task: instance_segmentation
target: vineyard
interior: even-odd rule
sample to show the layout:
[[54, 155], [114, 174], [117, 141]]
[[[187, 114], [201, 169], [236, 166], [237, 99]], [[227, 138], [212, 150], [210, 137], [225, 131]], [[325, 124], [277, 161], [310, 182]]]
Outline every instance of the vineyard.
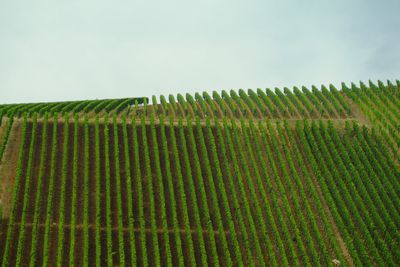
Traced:
[[156, 97], [62, 102], [0, 105], [0, 261], [3, 266], [340, 266], [400, 266], [400, 82], [371, 82], [351, 85], [291, 88], [228, 91]]

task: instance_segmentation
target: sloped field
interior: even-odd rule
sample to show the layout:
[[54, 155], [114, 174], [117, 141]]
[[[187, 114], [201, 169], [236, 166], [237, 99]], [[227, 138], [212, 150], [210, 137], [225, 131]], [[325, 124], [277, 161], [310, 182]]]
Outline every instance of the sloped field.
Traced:
[[3, 117], [1, 126], [0, 205], [2, 209], [0, 240], [0, 260], [4, 266], [105, 265], [112, 266], [183, 265], [263, 266], [370, 265], [395, 266], [400, 263], [400, 212], [399, 124], [399, 87], [391, 84], [367, 87], [363, 83], [359, 87], [336, 89], [280, 91], [236, 92], [190, 97], [185, 100], [178, 95], [178, 103], [170, 95], [168, 104], [163, 96], [159, 105], [153, 98], [153, 105], [131, 106], [128, 100], [112, 101], [114, 109], [104, 102], [80, 102], [79, 110], [53, 110], [59, 104], [34, 104], [0, 106]]

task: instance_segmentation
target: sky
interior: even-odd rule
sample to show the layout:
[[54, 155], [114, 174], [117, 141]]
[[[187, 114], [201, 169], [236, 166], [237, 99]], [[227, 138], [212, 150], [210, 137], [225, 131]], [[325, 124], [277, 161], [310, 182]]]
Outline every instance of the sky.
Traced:
[[167, 95], [181, 93], [207, 92], [236, 89], [288, 87], [335, 84], [373, 80], [400, 79], [400, 0], [365, 0], [329, 1], [323, 0], [243, 1], [229, 0], [176, 1], [106, 1], [98, 0], [42, 1], [13, 1], [0, 1], [0, 103], [38, 102]]

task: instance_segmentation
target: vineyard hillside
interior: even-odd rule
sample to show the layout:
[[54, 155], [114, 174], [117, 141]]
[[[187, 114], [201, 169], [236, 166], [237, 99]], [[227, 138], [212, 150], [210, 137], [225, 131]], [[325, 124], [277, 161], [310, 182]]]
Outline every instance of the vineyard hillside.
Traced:
[[369, 82], [363, 83], [305, 87], [219, 91], [152, 97], [0, 105], [0, 264], [4, 266], [400, 266], [400, 82]]

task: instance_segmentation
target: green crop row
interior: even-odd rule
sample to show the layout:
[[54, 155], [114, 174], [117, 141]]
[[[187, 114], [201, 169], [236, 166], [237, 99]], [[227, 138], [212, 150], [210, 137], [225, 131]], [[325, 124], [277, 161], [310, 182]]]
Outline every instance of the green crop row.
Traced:
[[163, 181], [162, 172], [160, 164], [160, 159], [159, 148], [156, 131], [154, 123], [154, 117], [151, 117], [150, 127], [151, 129], [151, 137], [153, 150], [152, 153], [153, 156], [152, 161], [154, 162], [156, 171], [158, 192], [161, 204], [161, 215], [162, 221], [163, 237], [164, 247], [165, 245], [166, 261], [167, 265], [172, 265], [172, 257], [170, 243], [169, 234], [167, 230], [168, 229], [167, 216], [166, 205]]
[[155, 200], [152, 171], [151, 166], [149, 151], [149, 147], [147, 139], [146, 125], [145, 123], [144, 116], [142, 116], [141, 125], [142, 143], [144, 147], [144, 160], [146, 177], [147, 189], [148, 189], [147, 194], [148, 198], [150, 202], [150, 219], [152, 239], [152, 243], [154, 251], [152, 257], [155, 265], [159, 265], [161, 264], [158, 234], [157, 231], [156, 219]]
[[106, 232], [107, 262], [107, 266], [113, 266], [112, 235], [111, 201], [111, 181], [110, 159], [109, 128], [109, 124], [108, 113], [105, 114], [104, 121], [104, 150], [105, 164], [104, 162], [105, 168], [105, 187], [106, 191], [105, 193], [106, 203], [105, 207], [106, 211], [105, 210], [106, 216], [105, 214], [106, 226]]
[[189, 214], [187, 202], [184, 185], [184, 176], [183, 178], [181, 167], [175, 133], [175, 127], [173, 126], [173, 120], [174, 119], [170, 118], [170, 125], [172, 125], [170, 128], [170, 136], [169, 140], [171, 141], [172, 145], [172, 149], [173, 159], [175, 167], [174, 172], [176, 174], [178, 185], [178, 189], [179, 201], [181, 204], [181, 211], [183, 214], [184, 227], [186, 232], [186, 241], [188, 245], [189, 249], [189, 261], [191, 265], [195, 264], [195, 259], [193, 243], [192, 236], [189, 219]]
[[65, 205], [66, 195], [67, 171], [69, 158], [68, 157], [69, 135], [69, 116], [67, 113], [64, 118], [63, 148], [62, 161], [61, 185], [61, 194], [60, 199], [58, 221], [57, 256], [57, 266], [61, 266], [62, 264], [64, 253], [64, 243], [65, 233], [64, 229], [65, 219], [65, 209], [66, 209]]
[[84, 238], [83, 253], [83, 265], [88, 267], [89, 263], [89, 231], [88, 227], [89, 221], [89, 163], [90, 159], [89, 150], [89, 131], [88, 118], [86, 115], [84, 123], [84, 202], [83, 207], [84, 211], [83, 226], [83, 234]]
[[[47, 203], [46, 210], [45, 231], [44, 235], [43, 248], [43, 267], [48, 265], [49, 256], [50, 236], [50, 228], [53, 212], [55, 212], [53, 209], [53, 201], [54, 183], [56, 170], [57, 152], [57, 145], [58, 141], [57, 139], [58, 123], [53, 123], [52, 136], [52, 145], [50, 165], [49, 187], [46, 202]], [[54, 116], [54, 121], [58, 121], [58, 115], [57, 112]]]
[[132, 185], [132, 181], [130, 160], [129, 151], [128, 134], [126, 122], [126, 118], [125, 115], [122, 119], [124, 152], [125, 162], [124, 161], [125, 169], [125, 177], [126, 184], [125, 184], [127, 192], [128, 212], [129, 234], [130, 246], [131, 262], [131, 266], [136, 266], [137, 261], [137, 257], [135, 241], [134, 222], [133, 206]]
[[142, 177], [140, 161], [139, 154], [140, 153], [139, 148], [139, 142], [136, 123], [132, 118], [131, 125], [132, 123], [132, 142], [133, 140], [132, 146], [134, 150], [134, 167], [135, 173], [134, 171], [135, 179], [135, 186], [138, 193], [138, 199], [139, 219], [140, 229], [141, 227], [140, 236], [141, 245], [142, 261], [144, 266], [148, 266], [148, 254], [146, 244], [146, 234], [144, 230], [146, 227], [146, 223], [144, 215], [144, 208], [143, 204], [144, 204], [143, 194], [144, 194], [143, 190], [142, 181], [143, 177]]
[[46, 114], [44, 118], [43, 127], [43, 131], [42, 135], [40, 153], [39, 174], [37, 182], [37, 188], [35, 199], [35, 203], [32, 233], [30, 251], [30, 261], [29, 266], [35, 266], [37, 251], [37, 244], [38, 228], [39, 216], [42, 202], [43, 178], [45, 174], [45, 162], [47, 153], [46, 147], [48, 140], [47, 136], [48, 122], [48, 115]]
[[120, 167], [119, 147], [118, 130], [118, 126], [117, 121], [116, 114], [114, 114], [113, 119], [114, 142], [114, 149], [115, 171], [115, 182], [116, 182], [115, 186], [117, 193], [118, 224], [119, 256], [120, 256], [119, 263], [122, 267], [125, 265], [125, 255], [124, 250], [125, 248], [123, 230], [123, 222], [122, 197], [122, 193]]
[[149, 100], [145, 98], [132, 98], [112, 99], [96, 100], [74, 101], [57, 102], [39, 103], [16, 104], [0, 105], [0, 113], [3, 115], [7, 115], [11, 117], [15, 116], [20, 117], [26, 112], [28, 116], [32, 116], [36, 113], [39, 115], [43, 115], [46, 113], [51, 113], [58, 112], [63, 114], [67, 113], [92, 112], [98, 113], [102, 111], [119, 113], [125, 110], [129, 111], [130, 107], [136, 103], [142, 104]]
[[100, 157], [100, 135], [99, 116], [96, 116], [95, 123], [95, 164], [96, 168], [95, 172], [96, 190], [96, 217], [95, 221], [96, 227], [95, 232], [96, 254], [96, 265], [100, 267], [101, 261], [101, 234], [100, 230], [101, 222], [100, 195], [101, 190], [100, 181], [100, 166], [101, 162]]

